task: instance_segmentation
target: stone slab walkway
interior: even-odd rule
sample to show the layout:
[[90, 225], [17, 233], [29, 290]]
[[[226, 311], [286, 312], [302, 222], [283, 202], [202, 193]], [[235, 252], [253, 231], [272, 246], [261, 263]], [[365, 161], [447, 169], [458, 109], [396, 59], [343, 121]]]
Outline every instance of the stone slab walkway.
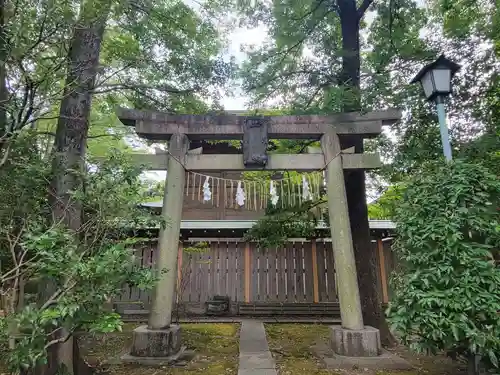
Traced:
[[277, 375], [274, 360], [268, 346], [264, 325], [261, 321], [255, 320], [243, 320], [241, 325], [239, 343], [240, 348], [239, 361], [239, 366], [238, 375]]

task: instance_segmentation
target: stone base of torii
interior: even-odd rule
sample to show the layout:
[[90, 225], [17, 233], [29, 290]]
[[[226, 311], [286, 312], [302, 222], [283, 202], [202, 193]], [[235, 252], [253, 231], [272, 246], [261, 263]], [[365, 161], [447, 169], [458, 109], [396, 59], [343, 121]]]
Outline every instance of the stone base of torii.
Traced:
[[[181, 346], [181, 328], [171, 323], [177, 272], [177, 259], [186, 169], [203, 171], [210, 170], [224, 171], [231, 170], [289, 170], [312, 171], [322, 169], [326, 164], [327, 193], [332, 242], [338, 286], [338, 294], [341, 316], [341, 326], [331, 326], [331, 341], [333, 351], [338, 355], [350, 357], [376, 357], [381, 354], [380, 335], [376, 328], [364, 326], [362, 314], [344, 180], [344, 169], [366, 169], [380, 167], [379, 155], [343, 153], [340, 147], [340, 138], [345, 135], [365, 137], [372, 137], [381, 133], [383, 125], [393, 124], [400, 119], [400, 111], [392, 110], [362, 114], [356, 113], [345, 113], [328, 116], [264, 116], [260, 118], [237, 115], [172, 115], [164, 113], [119, 109], [118, 116], [125, 125], [134, 126], [139, 136], [151, 140], [169, 141], [168, 154], [137, 156], [137, 163], [149, 165], [150, 169], [167, 169], [162, 215], [170, 224], [160, 231], [159, 246], [158, 270], [164, 270], [154, 291], [148, 325], [134, 330], [132, 351], [127, 357], [135, 362], [162, 363], [162, 357], [166, 361], [177, 353]], [[321, 142], [322, 154], [284, 155], [266, 155], [267, 138], [284, 139], [315, 139]], [[243, 155], [192, 155], [188, 153], [190, 140], [220, 140], [243, 139]]]

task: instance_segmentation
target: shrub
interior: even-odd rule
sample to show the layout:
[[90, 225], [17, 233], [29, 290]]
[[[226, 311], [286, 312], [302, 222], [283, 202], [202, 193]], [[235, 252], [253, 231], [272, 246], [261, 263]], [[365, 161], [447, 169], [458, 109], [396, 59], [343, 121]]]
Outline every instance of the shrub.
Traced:
[[398, 237], [394, 247], [404, 267], [393, 278], [395, 296], [388, 310], [388, 316], [394, 330], [401, 334], [404, 342], [414, 349], [434, 353], [441, 351], [453, 352], [472, 358], [479, 354], [493, 366], [498, 367], [500, 348], [500, 269], [496, 267], [492, 254], [497, 251], [500, 243], [499, 208], [500, 183], [497, 176], [493, 175], [480, 165], [456, 161], [446, 164], [431, 164], [419, 175], [414, 177], [408, 184], [396, 213]]

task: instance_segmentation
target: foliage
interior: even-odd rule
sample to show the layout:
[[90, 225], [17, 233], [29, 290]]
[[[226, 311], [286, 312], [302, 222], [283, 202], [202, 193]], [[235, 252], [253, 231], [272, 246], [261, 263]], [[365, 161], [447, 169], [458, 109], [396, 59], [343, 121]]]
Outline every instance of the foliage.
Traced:
[[151, 4], [118, 0], [94, 0], [91, 7], [86, 6], [91, 0], [53, 2], [49, 0], [35, 2], [23, 0], [15, 1], [6, 0], [3, 4], [0, 50], [2, 57], [0, 65], [0, 101], [5, 112], [0, 111], [0, 165], [3, 156], [7, 157], [9, 140], [28, 127], [37, 129], [49, 150], [52, 143], [63, 93], [71, 35], [82, 9], [101, 7], [110, 10], [105, 30], [95, 86], [92, 92], [93, 98], [89, 144], [90, 151], [103, 156], [111, 147], [130, 151], [130, 143], [140, 144], [131, 129], [123, 126], [115, 115], [115, 110], [118, 105], [149, 109], [154, 108], [170, 112], [201, 113], [211, 108], [204, 99], [212, 99], [213, 107], [218, 108], [219, 88], [225, 87], [234, 67], [233, 61], [221, 57], [224, 30], [215, 26], [215, 18], [208, 17], [205, 7], [196, 10], [180, 1], [157, 1]]
[[210, 248], [209, 244], [206, 242], [198, 242], [192, 246], [184, 247], [182, 251], [188, 254], [192, 254], [203, 253], [207, 252]]
[[254, 226], [245, 233], [245, 240], [256, 242], [259, 248], [272, 248], [279, 247], [285, 244], [289, 238], [307, 238], [314, 237], [316, 232], [319, 221], [323, 217], [318, 215], [319, 206], [326, 202], [322, 199], [312, 201], [308, 201], [296, 204], [286, 208], [275, 207], [269, 202], [266, 212], [266, 216], [258, 221]]
[[65, 329], [71, 334], [78, 329], [105, 332], [113, 331], [121, 327], [121, 318], [114, 313], [105, 312], [104, 306], [109, 299], [118, 296], [121, 292], [124, 284], [128, 283], [143, 289], [152, 287], [156, 279], [148, 270], [139, 268], [135, 264], [131, 248], [122, 243], [115, 244], [109, 243], [93, 247], [88, 247], [83, 254], [78, 249], [79, 244], [76, 240], [74, 234], [63, 229], [54, 227], [44, 232], [26, 234], [27, 240], [20, 245], [26, 248], [30, 255], [29, 262], [23, 267], [29, 267], [31, 278], [48, 278], [55, 284], [54, 293], [40, 307], [30, 304], [7, 318], [13, 321], [19, 333], [15, 348], [9, 356], [9, 363], [12, 369], [34, 367], [39, 363], [44, 361], [48, 348], [58, 342], [64, 341], [66, 337], [52, 339], [51, 337]]
[[76, 330], [85, 330], [95, 332], [108, 332], [119, 329], [122, 323], [118, 315], [105, 309], [106, 303], [120, 294], [125, 283], [144, 289], [152, 288], [159, 275], [146, 268], [137, 266], [133, 253], [133, 245], [139, 238], [125, 239], [130, 233], [126, 224], [134, 225], [143, 221], [158, 221], [138, 209], [137, 205], [142, 200], [140, 174], [142, 169], [131, 166], [127, 158], [118, 153], [112, 153], [108, 159], [88, 162], [89, 170], [83, 174], [84, 190], [71, 192], [71, 199], [82, 204], [84, 215], [83, 226], [74, 232], [51, 220], [47, 192], [50, 170], [42, 155], [31, 149], [31, 139], [22, 137], [15, 140], [12, 156], [0, 170], [0, 180], [3, 185], [0, 196], [0, 253], [2, 260], [0, 271], [0, 288], [5, 304], [2, 308], [8, 313], [1, 323], [8, 327], [0, 345], [6, 344], [10, 336], [16, 338], [16, 345], [8, 354], [8, 361], [12, 369], [32, 367], [45, 361], [47, 352], [52, 346], [64, 341]]
[[400, 184], [396, 185], [389, 186], [385, 192], [374, 202], [368, 205], [368, 214], [370, 219], [391, 219], [394, 215], [400, 201], [402, 192], [404, 191], [404, 186], [401, 182]]
[[481, 354], [497, 367], [500, 348], [500, 271], [492, 260], [492, 253], [500, 247], [500, 213], [498, 209], [500, 201], [500, 184], [498, 178], [481, 165], [456, 160], [450, 163], [432, 163], [426, 166], [425, 171], [413, 177], [406, 188], [396, 212], [397, 230], [398, 234], [395, 249], [404, 266], [394, 279], [395, 296], [388, 310], [388, 315], [394, 329], [401, 334], [403, 340], [417, 350], [435, 352], [442, 350], [468, 355]]

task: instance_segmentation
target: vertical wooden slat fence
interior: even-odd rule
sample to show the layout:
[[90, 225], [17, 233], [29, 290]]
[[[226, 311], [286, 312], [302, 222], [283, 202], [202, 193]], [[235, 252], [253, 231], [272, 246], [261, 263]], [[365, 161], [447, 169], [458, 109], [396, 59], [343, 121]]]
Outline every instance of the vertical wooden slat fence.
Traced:
[[[301, 240], [290, 240], [283, 248], [271, 249], [259, 249], [253, 244], [246, 243], [239, 239], [216, 239], [210, 241], [208, 252], [191, 252], [183, 250], [195, 244], [187, 242], [179, 247], [178, 278], [176, 301], [180, 303], [188, 303], [201, 305], [216, 295], [229, 296], [232, 302], [268, 302], [305, 303], [338, 302], [333, 252], [331, 242], [321, 239], [311, 241]], [[374, 241], [372, 250], [376, 252], [379, 266], [377, 270], [380, 293], [386, 303], [391, 294], [386, 280], [393, 265], [389, 241]], [[124, 303], [141, 303], [146, 309], [151, 301], [150, 292], [124, 286], [119, 302]], [[147, 267], [153, 267], [157, 258], [156, 243], [152, 242], [137, 249], [138, 262]]]

